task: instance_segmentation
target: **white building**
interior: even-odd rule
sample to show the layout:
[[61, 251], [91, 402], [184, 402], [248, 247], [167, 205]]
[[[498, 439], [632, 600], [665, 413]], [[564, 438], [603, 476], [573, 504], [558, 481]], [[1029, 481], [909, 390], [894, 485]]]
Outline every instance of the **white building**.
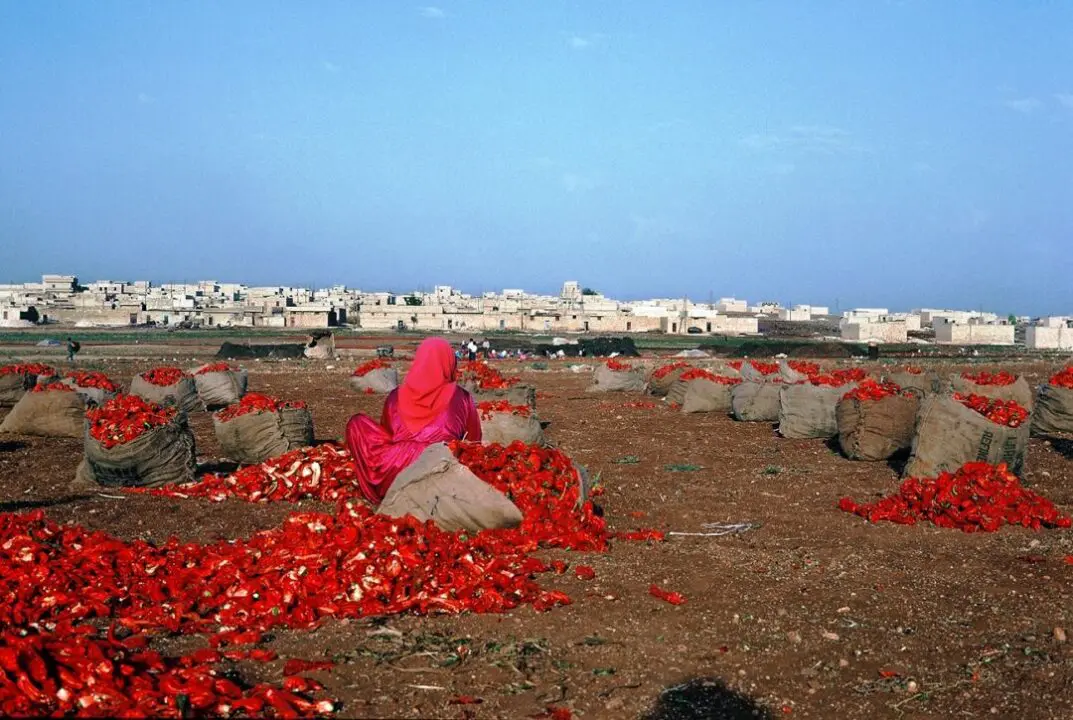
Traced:
[[853, 318], [844, 318], [840, 323], [841, 338], [846, 341], [861, 342], [892, 343], [905, 343], [908, 339], [906, 322], [886, 315], [870, 315]]
[[935, 321], [934, 327], [936, 335], [936, 342], [940, 344], [971, 345], [1015, 345], [1015, 325], [1003, 324], [987, 324], [974, 322], [966, 323], [961, 323], [944, 318], [940, 318]]
[[1073, 328], [1067, 318], [1054, 317], [1043, 319], [1040, 325], [1031, 325], [1026, 328], [1025, 344], [1029, 349], [1042, 350], [1073, 350]]

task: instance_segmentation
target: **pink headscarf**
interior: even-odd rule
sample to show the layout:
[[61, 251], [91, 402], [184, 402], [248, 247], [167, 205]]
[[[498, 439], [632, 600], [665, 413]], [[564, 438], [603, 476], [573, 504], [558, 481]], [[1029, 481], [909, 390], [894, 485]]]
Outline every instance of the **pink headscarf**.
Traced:
[[442, 413], [449, 405], [456, 391], [457, 360], [452, 348], [446, 340], [432, 336], [423, 341], [418, 347], [413, 364], [398, 392], [398, 410], [404, 423], [411, 433], [417, 433]]

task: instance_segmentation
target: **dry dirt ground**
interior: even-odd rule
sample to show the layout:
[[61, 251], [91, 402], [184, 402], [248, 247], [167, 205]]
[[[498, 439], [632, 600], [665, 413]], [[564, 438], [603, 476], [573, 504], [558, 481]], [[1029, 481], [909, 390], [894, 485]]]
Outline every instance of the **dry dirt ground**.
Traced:
[[[527, 717], [558, 705], [583, 718], [938, 717], [1073, 718], [1073, 648], [1055, 639], [1055, 627], [1073, 630], [1071, 532], [1011, 529], [972, 535], [926, 526], [871, 525], [834, 507], [841, 496], [869, 499], [897, 488], [897, 471], [886, 464], [851, 463], [822, 442], [779, 439], [770, 424], [741, 424], [717, 415], [683, 415], [664, 408], [627, 408], [642, 397], [585, 394], [588, 377], [554, 363], [548, 372], [509, 362], [503, 367], [541, 390], [538, 411], [553, 442], [590, 469], [607, 491], [600, 500], [612, 529], [651, 528], [699, 534], [706, 522], [755, 523], [756, 528], [728, 537], [672, 535], [663, 543], [616, 542], [607, 554], [546, 553], [596, 568], [596, 580], [579, 581], [570, 574], [541, 576], [542, 584], [568, 592], [574, 604], [540, 614], [529, 607], [501, 615], [410, 617], [327, 623], [315, 632], [277, 632], [266, 645], [284, 657], [335, 658], [337, 667], [315, 674], [343, 704], [343, 717]], [[0, 512], [42, 507], [52, 517], [121, 535], [163, 541], [170, 535], [201, 541], [239, 537], [276, 525], [295, 506], [72, 494], [68, 487], [81, 454], [80, 441], [8, 436], [0, 438]], [[380, 399], [350, 392], [345, 381], [357, 358], [335, 362], [248, 362], [251, 389], [310, 403], [320, 439], [338, 438], [348, 416], [356, 412], [379, 413]], [[1032, 441], [1025, 483], [1073, 512], [1073, 440]], [[162, 363], [163, 350], [143, 347], [137, 359], [93, 360], [119, 351], [99, 347], [82, 359], [126, 383], [137, 372]], [[193, 417], [200, 457], [210, 461], [218, 452], [207, 413]], [[648, 595], [652, 582], [686, 595], [688, 603], [675, 607]], [[281, 661], [242, 667], [249, 676], [279, 681]], [[1006, 366], [1041, 382], [1057, 365], [1038, 363]], [[176, 653], [204, 646], [202, 638], [160, 639], [160, 647]], [[483, 703], [465, 707], [449, 704], [459, 694], [480, 697]], [[198, 348], [167, 349], [191, 363]]]

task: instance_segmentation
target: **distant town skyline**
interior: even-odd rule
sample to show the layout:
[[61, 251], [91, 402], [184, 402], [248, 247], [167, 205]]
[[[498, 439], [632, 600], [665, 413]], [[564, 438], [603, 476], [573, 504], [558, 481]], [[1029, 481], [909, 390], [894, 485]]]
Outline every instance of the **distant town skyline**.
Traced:
[[65, 262], [92, 278], [239, 277], [251, 283], [412, 289], [444, 279], [471, 292], [503, 286], [550, 293], [563, 278], [575, 278], [618, 298], [725, 295], [842, 306], [991, 308], [1000, 313], [1063, 314], [1073, 306], [1073, 75], [1073, 11], [1067, 3], [791, 1], [736, 3], [684, 0], [669, 7], [641, 0], [396, 3], [201, 2], [42, 0], [4, 3], [0, 34], [0, 278], [35, 277]]

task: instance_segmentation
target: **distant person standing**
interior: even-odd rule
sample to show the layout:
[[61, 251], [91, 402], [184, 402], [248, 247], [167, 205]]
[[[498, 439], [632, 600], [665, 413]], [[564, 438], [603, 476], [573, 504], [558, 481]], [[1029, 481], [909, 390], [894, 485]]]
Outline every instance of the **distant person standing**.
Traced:
[[74, 363], [76, 354], [80, 351], [80, 344], [69, 336], [66, 341], [66, 345], [68, 361], [73, 364]]
[[489, 340], [485, 339], [482, 344], [482, 347], [485, 357], [491, 357], [491, 348]]
[[477, 353], [478, 347], [475, 341], [471, 337], [467, 344], [468, 357], [470, 362], [476, 361], [477, 357]]

